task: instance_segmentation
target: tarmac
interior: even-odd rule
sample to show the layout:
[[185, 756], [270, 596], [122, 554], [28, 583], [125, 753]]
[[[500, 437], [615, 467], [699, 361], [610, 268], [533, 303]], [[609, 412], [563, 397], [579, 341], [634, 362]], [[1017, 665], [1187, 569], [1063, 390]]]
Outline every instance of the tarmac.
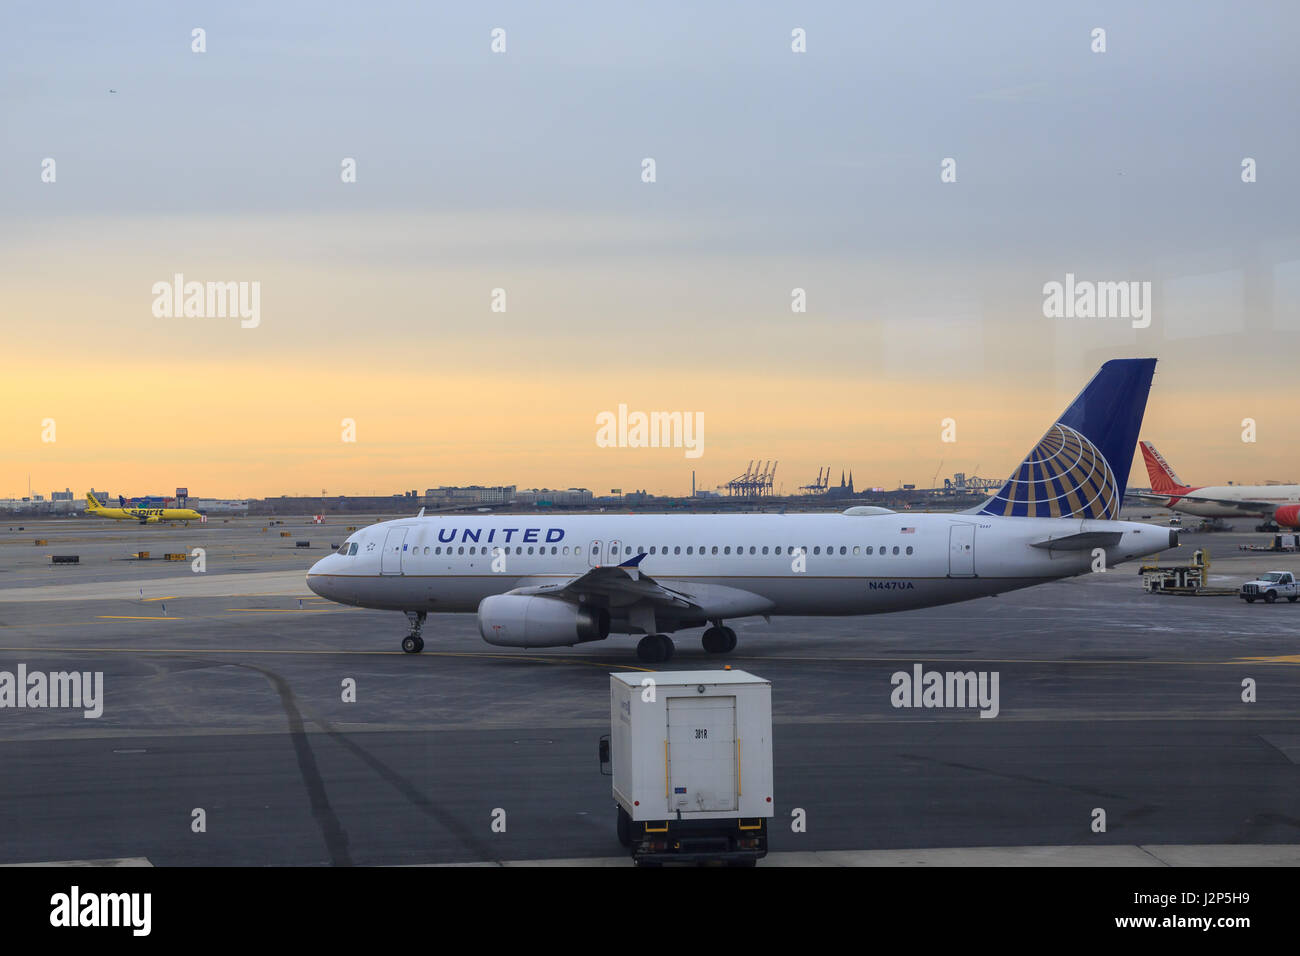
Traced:
[[[0, 709], [1, 863], [97, 865], [383, 865], [571, 863], [629, 865], [616, 839], [609, 779], [597, 772], [597, 740], [608, 728], [608, 672], [643, 668], [626, 636], [571, 649], [512, 651], [483, 644], [472, 615], [430, 616], [422, 655], [402, 654], [403, 615], [333, 606], [305, 589], [304, 571], [366, 517], [324, 523], [237, 518], [173, 527], [68, 519], [0, 523], [0, 670], [103, 672], [103, 716], [87, 719], [80, 709]], [[669, 670], [733, 665], [772, 680], [776, 787], [768, 865], [1295, 865], [1300, 862], [1300, 604], [1248, 605], [1234, 597], [1181, 597], [1143, 594], [1135, 562], [1108, 571], [953, 606], [858, 618], [782, 618], [735, 621], [740, 646], [725, 659], [704, 655], [695, 632], [680, 634]], [[997, 718], [981, 719], [978, 709], [894, 708], [891, 675], [923, 669], [997, 672], [1000, 698]], [[1243, 519], [1232, 533], [1192, 535], [1161, 564], [1186, 562], [1194, 546], [1210, 548], [1212, 585], [1233, 586], [1267, 569], [1300, 570], [1300, 554], [1244, 554], [1238, 545], [1271, 541]], [[51, 554], [78, 554], [78, 565], [50, 565]], [[205, 572], [192, 571], [193, 548], [204, 548]], [[803, 833], [791, 828], [796, 810], [807, 822]], [[347, 681], [355, 682], [356, 702], [344, 701]]]

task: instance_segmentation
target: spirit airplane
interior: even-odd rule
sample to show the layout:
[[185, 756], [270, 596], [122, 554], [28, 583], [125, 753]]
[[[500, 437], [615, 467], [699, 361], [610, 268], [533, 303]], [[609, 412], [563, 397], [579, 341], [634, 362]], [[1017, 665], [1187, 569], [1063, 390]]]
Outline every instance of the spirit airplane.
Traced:
[[116, 520], [137, 521], [142, 524], [182, 521], [187, 523], [192, 520], [201, 522], [207, 520], [204, 516], [192, 509], [184, 508], [166, 508], [104, 507], [93, 494], [87, 492], [86, 499], [87, 503], [86, 514]]

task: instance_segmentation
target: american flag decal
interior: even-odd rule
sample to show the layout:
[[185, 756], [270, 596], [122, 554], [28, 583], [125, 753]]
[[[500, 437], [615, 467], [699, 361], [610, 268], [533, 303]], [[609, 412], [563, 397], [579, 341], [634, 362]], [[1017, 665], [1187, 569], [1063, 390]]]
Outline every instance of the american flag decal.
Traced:
[[903, 527], [900, 533], [905, 534], [911, 534], [915, 532], [915, 527]]

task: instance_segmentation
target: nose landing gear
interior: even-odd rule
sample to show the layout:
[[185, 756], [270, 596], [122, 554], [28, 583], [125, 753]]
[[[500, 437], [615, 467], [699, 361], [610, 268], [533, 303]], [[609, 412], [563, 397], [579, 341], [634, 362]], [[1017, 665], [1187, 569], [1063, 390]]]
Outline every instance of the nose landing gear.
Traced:
[[407, 611], [407, 616], [411, 623], [412, 632], [404, 638], [401, 644], [403, 651], [409, 654], [419, 653], [424, 649], [424, 643], [421, 632], [427, 617], [427, 612], [417, 612]]

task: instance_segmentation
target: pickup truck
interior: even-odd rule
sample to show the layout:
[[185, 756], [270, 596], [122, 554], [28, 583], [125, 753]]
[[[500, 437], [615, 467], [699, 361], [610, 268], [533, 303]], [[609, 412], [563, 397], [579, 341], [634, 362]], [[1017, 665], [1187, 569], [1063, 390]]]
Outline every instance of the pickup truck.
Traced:
[[1300, 599], [1300, 587], [1292, 572], [1280, 571], [1272, 571], [1242, 585], [1239, 596], [1248, 603], [1253, 603], [1261, 597], [1266, 603], [1273, 603], [1280, 597], [1286, 597], [1288, 601], [1293, 603]]

